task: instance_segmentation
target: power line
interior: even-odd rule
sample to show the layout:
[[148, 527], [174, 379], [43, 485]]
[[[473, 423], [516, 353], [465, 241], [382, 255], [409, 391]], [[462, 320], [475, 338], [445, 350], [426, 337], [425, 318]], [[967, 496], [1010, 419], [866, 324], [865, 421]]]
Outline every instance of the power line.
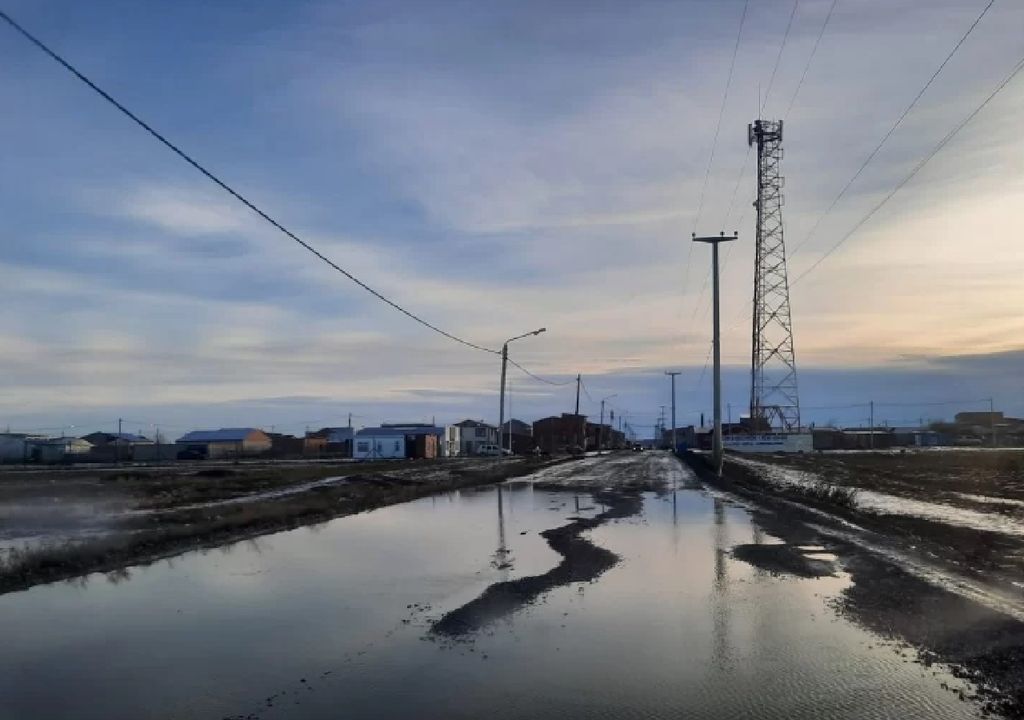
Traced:
[[788, 117], [802, 88], [813, 60], [817, 52], [819, 45], [832, 16], [838, 0], [832, 0], [831, 5], [815, 41], [808, 59], [789, 104], [783, 117]]
[[[719, 113], [713, 138], [712, 146], [701, 189], [699, 194], [697, 211], [695, 214], [691, 231], [695, 232], [702, 214], [706, 192], [709, 181], [728, 97], [732, 81], [743, 29], [749, 6], [750, 0], [745, 0], [740, 20]], [[685, 297], [693, 251], [693, 243], [689, 243], [683, 279], [683, 296]]]
[[575, 379], [571, 379], [563, 382], [555, 381], [544, 378], [534, 374], [518, 363], [510, 358], [509, 358], [507, 362], [517, 368], [529, 377], [539, 382], [558, 387], [565, 386], [575, 382]]
[[876, 156], [883, 146], [898, 128], [916, 105], [921, 98], [964, 43], [993, 5], [996, 0], [990, 0], [985, 7], [954, 46], [928, 80], [881, 139], [854, 174], [843, 187], [823, 213], [817, 220], [803, 240], [795, 246], [789, 254], [791, 258], [811, 239], [823, 221], [832, 211], [850, 188]]
[[780, 62], [792, 28], [793, 23], [799, 4], [799, 0], [794, 0], [793, 7], [790, 14], [786, 28], [769, 81], [765, 95], [759, 111], [762, 116], [768, 101]]
[[1012, 81], [1024, 67], [1024, 58], [1022, 58], [1013, 69], [985, 99], [982, 103], [978, 106], [942, 139], [895, 187], [864, 216], [836, 243], [823, 255], [797, 277], [790, 286], [794, 285], [812, 272], [864, 225], [898, 192], [976, 116], [988, 105], [990, 101]]
[[381, 301], [425, 327], [451, 340], [471, 348], [493, 354], [500, 354], [500, 351], [482, 346], [461, 338], [434, 325], [398, 304], [325, 256], [320, 251], [288, 229], [177, 146], [105, 91], [53, 50], [19, 24], [6, 13], [0, 10], [0, 17], [18, 32], [165, 146], [202, 174], [289, 238], [332, 268]]

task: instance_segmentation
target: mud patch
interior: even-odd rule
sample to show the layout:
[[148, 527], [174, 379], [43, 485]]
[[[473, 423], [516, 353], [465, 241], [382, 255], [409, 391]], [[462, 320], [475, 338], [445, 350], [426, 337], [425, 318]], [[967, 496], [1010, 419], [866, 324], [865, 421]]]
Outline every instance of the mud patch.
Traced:
[[758, 544], [744, 544], [732, 548], [732, 556], [775, 575], [789, 575], [805, 578], [815, 578], [833, 576], [835, 569], [833, 563], [806, 555], [797, 548], [787, 544], [768, 545]]
[[595, 545], [580, 534], [610, 520], [628, 517], [638, 514], [642, 507], [642, 499], [639, 493], [600, 492], [594, 498], [606, 507], [603, 512], [591, 518], [578, 518], [566, 525], [540, 533], [551, 548], [563, 557], [562, 561], [547, 573], [494, 584], [488, 587], [481, 596], [446, 614], [431, 626], [430, 635], [453, 638], [470, 634], [498, 619], [512, 613], [533, 602], [544, 593], [558, 587], [581, 582], [591, 582], [618, 563], [620, 559], [615, 553]]

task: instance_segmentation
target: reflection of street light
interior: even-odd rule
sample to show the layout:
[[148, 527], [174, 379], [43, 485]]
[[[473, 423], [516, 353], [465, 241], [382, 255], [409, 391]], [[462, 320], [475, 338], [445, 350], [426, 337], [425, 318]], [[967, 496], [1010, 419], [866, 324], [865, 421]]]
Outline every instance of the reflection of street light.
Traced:
[[603, 448], [604, 424], [604, 414], [605, 402], [617, 396], [617, 394], [613, 394], [601, 399], [601, 408], [600, 417], [598, 447], [598, 455], [602, 454]]
[[502, 355], [500, 395], [498, 435], [499, 459], [503, 454], [503, 444], [501, 438], [503, 432], [506, 377], [508, 354], [508, 344], [516, 340], [531, 336], [535, 336], [540, 334], [546, 332], [546, 328], [542, 328], [511, 338], [505, 341], [502, 348]]

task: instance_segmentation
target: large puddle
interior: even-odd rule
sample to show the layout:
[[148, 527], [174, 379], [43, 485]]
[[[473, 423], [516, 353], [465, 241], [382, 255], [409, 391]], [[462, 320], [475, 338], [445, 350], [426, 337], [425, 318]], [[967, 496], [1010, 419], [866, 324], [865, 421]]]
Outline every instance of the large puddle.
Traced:
[[[589, 495], [544, 490], [519, 482], [496, 488], [442, 495], [132, 570], [0, 596], [0, 718], [461, 718], [837, 718], [976, 717], [977, 709], [942, 686], [964, 687], [936, 667], [925, 667], [829, 610], [828, 601], [850, 583], [845, 575], [807, 579], [773, 574], [731, 557], [731, 547], [779, 542], [758, 529], [744, 509], [696, 488], [644, 496], [642, 513], [585, 530], [583, 536], [622, 559], [589, 582], [562, 584], [464, 638], [431, 632], [438, 619], [478, 598], [490, 585], [547, 573], [563, 561], [539, 533], [608, 510]], [[819, 563], [830, 560], [816, 548], [804, 548]]]

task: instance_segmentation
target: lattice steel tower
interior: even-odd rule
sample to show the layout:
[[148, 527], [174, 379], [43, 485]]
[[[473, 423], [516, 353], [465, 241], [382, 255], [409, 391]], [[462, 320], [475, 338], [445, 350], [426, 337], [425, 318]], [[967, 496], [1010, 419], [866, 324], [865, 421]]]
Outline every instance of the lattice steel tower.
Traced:
[[748, 145], [757, 144], [757, 199], [755, 203], [757, 214], [754, 286], [750, 413], [753, 428], [788, 432], [800, 430], [800, 420], [796, 370], [782, 216], [784, 178], [781, 173], [783, 121], [756, 120], [748, 129]]

